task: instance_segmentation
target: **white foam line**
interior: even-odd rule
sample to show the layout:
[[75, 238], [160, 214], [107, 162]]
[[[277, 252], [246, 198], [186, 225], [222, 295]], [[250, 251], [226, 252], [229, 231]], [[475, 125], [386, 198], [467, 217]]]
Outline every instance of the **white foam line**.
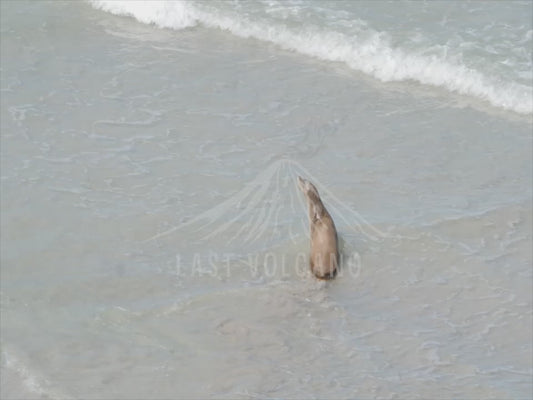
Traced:
[[200, 24], [206, 27], [226, 31], [242, 38], [251, 38], [275, 44], [281, 48], [324, 60], [344, 63], [353, 69], [367, 74], [384, 82], [397, 81], [413, 81], [423, 84], [443, 88], [449, 91], [474, 97], [488, 102], [496, 107], [522, 114], [533, 114], [533, 88], [511, 82], [502, 82], [464, 65], [449, 62], [445, 58], [407, 52], [400, 48], [392, 47], [384, 33], [370, 30], [365, 31], [365, 39], [332, 31], [326, 31], [312, 27], [302, 27], [296, 30], [283, 25], [275, 25], [250, 20], [243, 16], [233, 17], [203, 11], [187, 1], [127, 1], [89, 0], [93, 7], [118, 15], [130, 16], [144, 23], [178, 30], [195, 26]]

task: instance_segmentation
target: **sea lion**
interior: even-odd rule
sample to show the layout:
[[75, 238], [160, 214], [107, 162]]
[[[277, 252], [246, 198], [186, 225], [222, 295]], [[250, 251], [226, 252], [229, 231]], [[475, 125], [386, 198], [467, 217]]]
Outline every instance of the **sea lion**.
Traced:
[[307, 198], [310, 227], [311, 246], [310, 257], [310, 269], [317, 278], [325, 280], [333, 279], [336, 275], [339, 257], [337, 232], [333, 221], [330, 215], [324, 206], [316, 188], [312, 183], [298, 176], [298, 186]]

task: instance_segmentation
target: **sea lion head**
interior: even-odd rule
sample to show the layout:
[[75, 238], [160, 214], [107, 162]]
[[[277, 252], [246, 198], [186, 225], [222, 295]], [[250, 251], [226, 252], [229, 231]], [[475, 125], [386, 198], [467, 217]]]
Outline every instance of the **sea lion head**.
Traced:
[[298, 176], [298, 186], [301, 191], [309, 198], [311, 197], [315, 197], [320, 198], [320, 197], [316, 188], [311, 182]]
[[309, 207], [309, 217], [311, 221], [316, 221], [321, 219], [325, 212], [326, 212], [319, 195], [318, 191], [314, 185], [309, 181], [298, 176], [298, 185], [300, 189], [304, 194], [306, 196]]

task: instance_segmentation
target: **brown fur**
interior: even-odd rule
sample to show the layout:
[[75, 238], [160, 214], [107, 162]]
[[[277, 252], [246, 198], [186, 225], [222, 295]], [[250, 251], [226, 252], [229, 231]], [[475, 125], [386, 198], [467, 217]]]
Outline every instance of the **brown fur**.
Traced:
[[311, 270], [317, 278], [327, 280], [332, 279], [336, 276], [339, 258], [337, 233], [334, 222], [323, 204], [316, 188], [312, 183], [298, 176], [298, 184], [300, 189], [307, 198], [311, 238], [310, 265]]

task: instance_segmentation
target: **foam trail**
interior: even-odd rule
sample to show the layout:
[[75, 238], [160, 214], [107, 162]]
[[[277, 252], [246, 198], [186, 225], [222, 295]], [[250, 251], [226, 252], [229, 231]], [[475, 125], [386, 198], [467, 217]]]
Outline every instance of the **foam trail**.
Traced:
[[192, 27], [200, 24], [206, 27], [223, 30], [243, 38], [251, 38], [275, 44], [282, 48], [324, 60], [344, 63], [352, 69], [365, 73], [384, 82], [399, 81], [413, 81], [423, 84], [443, 88], [449, 91], [477, 98], [488, 102], [496, 107], [522, 114], [533, 114], [533, 88], [514, 82], [505, 82], [498, 79], [489, 77], [478, 71], [461, 64], [449, 62], [444, 56], [418, 54], [391, 46], [385, 33], [367, 29], [360, 35], [351, 36], [335, 31], [330, 31], [311, 26], [303, 26], [292, 28], [278, 22], [269, 23], [257, 20], [252, 20], [243, 15], [229, 16], [219, 12], [199, 9], [195, 4], [183, 1], [125, 1], [89, 0], [94, 7], [114, 14], [131, 16], [143, 23], [152, 24], [162, 28], [182, 29]]
[[[237, 243], [239, 247], [265, 241], [265, 236], [277, 224], [282, 208], [290, 207], [288, 214], [293, 215], [297, 212], [302, 214], [301, 223], [306, 215], [306, 203], [301, 201], [297, 211], [294, 205], [294, 194], [298, 197], [296, 185], [296, 176], [304, 176], [312, 181], [328, 202], [328, 208], [334, 217], [338, 217], [338, 226], [357, 233], [361, 233], [367, 240], [376, 241], [392, 236], [375, 227], [356, 211], [347, 206], [325, 187], [312, 174], [296, 161], [281, 159], [276, 161], [245, 186], [242, 190], [232, 196], [222, 203], [184, 223], [173, 227], [163, 232], [156, 233], [144, 240], [146, 242], [158, 240], [174, 233], [183, 232], [188, 232], [189, 242], [194, 241], [190, 236], [194, 233], [201, 242], [217, 236], [223, 235], [228, 243]], [[292, 238], [297, 237], [289, 223], [287, 234], [281, 236]], [[305, 222], [301, 231], [307, 231], [307, 223]], [[284, 187], [283, 181], [292, 182]]]
[[197, 25], [198, 21], [189, 5], [183, 2], [155, 0], [151, 1], [136, 1], [118, 0], [114, 1], [96, 0], [89, 0], [94, 7], [113, 14], [130, 16], [145, 24], [154, 24], [161, 28], [182, 29]]

